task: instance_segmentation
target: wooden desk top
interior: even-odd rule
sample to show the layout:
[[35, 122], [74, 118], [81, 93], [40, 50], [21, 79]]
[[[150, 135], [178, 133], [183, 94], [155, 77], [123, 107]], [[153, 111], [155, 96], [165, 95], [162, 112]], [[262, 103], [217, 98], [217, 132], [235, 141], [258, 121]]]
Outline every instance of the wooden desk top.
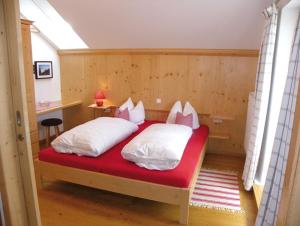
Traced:
[[64, 103], [63, 103], [60, 101], [58, 101], [50, 102], [48, 106], [41, 106], [37, 104], [36, 107], [36, 114], [38, 115], [42, 115], [47, 113], [52, 112], [63, 109], [79, 105], [83, 104], [82, 103], [82, 101], [81, 101], [77, 100], [79, 101], [75, 101]]

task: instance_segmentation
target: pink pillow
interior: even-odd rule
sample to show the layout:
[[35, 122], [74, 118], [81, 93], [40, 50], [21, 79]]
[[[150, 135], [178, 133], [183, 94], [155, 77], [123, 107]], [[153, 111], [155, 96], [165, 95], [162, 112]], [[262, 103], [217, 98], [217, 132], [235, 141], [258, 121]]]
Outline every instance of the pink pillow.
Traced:
[[129, 111], [127, 107], [126, 109], [122, 111], [118, 108], [119, 109], [116, 109], [115, 113], [115, 117], [121, 118], [127, 120], [129, 120]]
[[185, 116], [182, 113], [178, 112], [177, 111], [175, 122], [175, 124], [178, 124], [187, 126], [193, 128], [193, 117], [192, 113], [189, 114]]

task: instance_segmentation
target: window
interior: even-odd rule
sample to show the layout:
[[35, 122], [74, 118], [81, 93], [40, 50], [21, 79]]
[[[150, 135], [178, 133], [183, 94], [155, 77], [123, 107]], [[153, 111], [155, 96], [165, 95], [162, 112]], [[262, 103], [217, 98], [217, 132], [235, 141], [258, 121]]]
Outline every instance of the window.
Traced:
[[291, 49], [295, 32], [298, 16], [299, 11], [299, 7], [291, 2], [281, 10], [281, 16], [279, 17], [280, 21], [278, 22], [279, 28], [277, 35], [276, 51], [275, 56], [275, 62], [273, 70], [272, 91], [270, 95], [269, 111], [268, 113], [263, 144], [262, 145], [262, 150], [258, 165], [255, 181], [256, 184], [264, 185], [266, 178], [272, 151], [277, 125], [277, 123], [280, 111], [281, 103], [285, 86], [285, 83], [288, 72], [289, 61]]
[[56, 11], [48, 2], [47, 0], [20, 0], [20, 11], [22, 16], [29, 20], [34, 21], [34, 26], [53, 44], [59, 49], [66, 49], [89, 48], [85, 43], [77, 34], [72, 28]]

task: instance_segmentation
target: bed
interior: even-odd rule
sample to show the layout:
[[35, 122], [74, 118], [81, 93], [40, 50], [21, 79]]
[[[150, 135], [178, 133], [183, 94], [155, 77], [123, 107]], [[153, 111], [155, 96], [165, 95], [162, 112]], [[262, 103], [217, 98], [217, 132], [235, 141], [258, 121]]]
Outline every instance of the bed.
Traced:
[[89, 157], [79, 156], [72, 154], [66, 154], [58, 153], [51, 147], [44, 149], [39, 152], [39, 157], [38, 164], [41, 181], [45, 178], [56, 179], [114, 192], [118, 193], [181, 206], [180, 207], [180, 215], [179, 222], [182, 224], [188, 224], [189, 201], [195, 185], [197, 176], [201, 166], [205, 153], [209, 129], [203, 124], [199, 129], [195, 130], [186, 147], [181, 161], [175, 169], [164, 171], [149, 170], [144, 168], [139, 167], [133, 163], [123, 159], [120, 153], [123, 147], [133, 138], [149, 126], [158, 121], [147, 121], [138, 127], [139, 129], [129, 137], [98, 157]]

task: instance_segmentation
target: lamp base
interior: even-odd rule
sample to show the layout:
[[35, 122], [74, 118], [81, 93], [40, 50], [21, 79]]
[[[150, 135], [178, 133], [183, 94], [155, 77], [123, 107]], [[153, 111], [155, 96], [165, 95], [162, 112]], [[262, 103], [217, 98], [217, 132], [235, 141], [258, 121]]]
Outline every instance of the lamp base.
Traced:
[[103, 106], [103, 100], [96, 100], [96, 105], [99, 107]]

